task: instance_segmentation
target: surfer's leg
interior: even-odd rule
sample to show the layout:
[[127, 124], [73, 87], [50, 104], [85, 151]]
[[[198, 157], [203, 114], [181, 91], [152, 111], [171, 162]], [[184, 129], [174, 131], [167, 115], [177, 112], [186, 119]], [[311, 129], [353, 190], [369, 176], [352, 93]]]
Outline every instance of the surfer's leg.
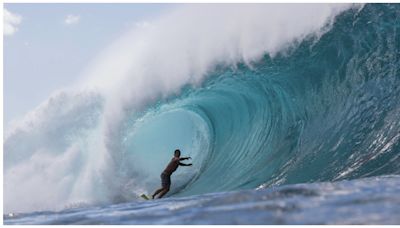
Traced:
[[165, 190], [167, 182], [167, 178], [168, 179], [166, 174], [163, 172], [160, 177], [161, 177], [161, 183], [162, 187], [160, 189], [156, 190], [156, 191], [152, 196], [153, 200], [155, 197], [155, 196], [164, 190]]
[[165, 189], [163, 188], [161, 188], [157, 190], [156, 191], [152, 196], [153, 200], [154, 198], [154, 197], [162, 191]]
[[162, 198], [170, 189], [169, 188], [165, 188], [160, 194], [158, 198]]
[[[162, 173], [161, 176], [162, 184], [162, 188], [160, 192], [160, 194], [158, 198], [162, 198], [169, 190], [171, 183], [170, 175], [168, 175], [164, 173]], [[155, 193], [154, 197], [156, 195]]]

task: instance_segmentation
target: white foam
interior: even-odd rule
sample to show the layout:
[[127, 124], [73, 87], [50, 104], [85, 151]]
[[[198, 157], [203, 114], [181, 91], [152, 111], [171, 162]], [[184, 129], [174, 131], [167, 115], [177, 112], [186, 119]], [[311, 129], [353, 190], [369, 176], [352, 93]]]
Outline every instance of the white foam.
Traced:
[[224, 5], [218, 4], [206, 5], [191, 5], [185, 6], [158, 20], [149, 22], [148, 26], [137, 28], [119, 39], [106, 50], [102, 54], [85, 73], [86, 76], [82, 83], [85, 86], [101, 88], [108, 99], [108, 109], [114, 119], [126, 105], [140, 107], [152, 100], [161, 96], [167, 96], [173, 93], [178, 93], [180, 88], [188, 83], [197, 84], [204, 80], [206, 73], [210, 71], [217, 65], [235, 66], [239, 61], [250, 65], [267, 53], [272, 57], [311, 35], [320, 36], [333, 21], [334, 17], [341, 12], [354, 6], [350, 4], [238, 4]]

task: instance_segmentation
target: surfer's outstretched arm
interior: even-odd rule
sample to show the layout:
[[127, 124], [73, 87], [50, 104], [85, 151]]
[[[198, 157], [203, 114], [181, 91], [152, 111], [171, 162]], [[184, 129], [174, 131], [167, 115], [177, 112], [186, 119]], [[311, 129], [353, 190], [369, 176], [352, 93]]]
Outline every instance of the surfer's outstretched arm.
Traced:
[[188, 164], [180, 163], [179, 161], [179, 165], [182, 166], [192, 166], [192, 164]]
[[190, 157], [183, 157], [178, 160], [182, 161], [180, 160], [187, 160], [192, 158]]

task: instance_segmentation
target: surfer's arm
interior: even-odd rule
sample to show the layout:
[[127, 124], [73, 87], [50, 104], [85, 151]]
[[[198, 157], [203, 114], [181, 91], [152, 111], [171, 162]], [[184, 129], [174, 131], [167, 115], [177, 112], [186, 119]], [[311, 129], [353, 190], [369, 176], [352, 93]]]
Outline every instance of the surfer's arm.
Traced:
[[190, 157], [183, 157], [178, 160], [187, 160], [192, 158]]
[[179, 165], [182, 166], [192, 166], [192, 164], [186, 164], [179, 162]]

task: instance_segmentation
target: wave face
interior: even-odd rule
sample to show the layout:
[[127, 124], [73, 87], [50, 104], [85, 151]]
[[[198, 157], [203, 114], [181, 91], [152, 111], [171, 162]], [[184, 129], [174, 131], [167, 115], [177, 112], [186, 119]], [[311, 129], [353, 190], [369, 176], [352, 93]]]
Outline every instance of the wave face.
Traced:
[[[145, 107], [128, 104], [138, 100], [136, 90], [132, 99], [120, 106], [123, 116], [111, 112], [115, 99], [110, 99], [100, 92], [63, 91], [58, 93], [29, 115], [25, 121], [7, 134], [4, 144], [4, 188], [5, 211], [27, 211], [49, 209], [95, 203], [112, 203], [133, 200], [142, 193], [151, 193], [160, 185], [159, 175], [176, 148], [180, 148], [185, 156], [192, 156], [194, 165], [190, 168], [182, 167], [171, 177], [173, 183], [170, 195], [180, 196], [308, 182], [331, 181], [400, 173], [400, 6], [396, 4], [369, 4], [359, 8], [354, 8], [343, 12], [327, 27], [326, 20], [314, 33], [325, 30], [320, 36], [303, 35], [293, 39], [279, 52], [267, 48], [256, 61], [247, 62], [245, 58], [240, 58], [232, 65], [217, 60], [214, 69], [203, 72], [206, 77], [202, 80], [183, 80], [180, 91], [148, 95]], [[164, 87], [175, 88], [172, 82]], [[152, 83], [144, 83], [153, 89]]]

